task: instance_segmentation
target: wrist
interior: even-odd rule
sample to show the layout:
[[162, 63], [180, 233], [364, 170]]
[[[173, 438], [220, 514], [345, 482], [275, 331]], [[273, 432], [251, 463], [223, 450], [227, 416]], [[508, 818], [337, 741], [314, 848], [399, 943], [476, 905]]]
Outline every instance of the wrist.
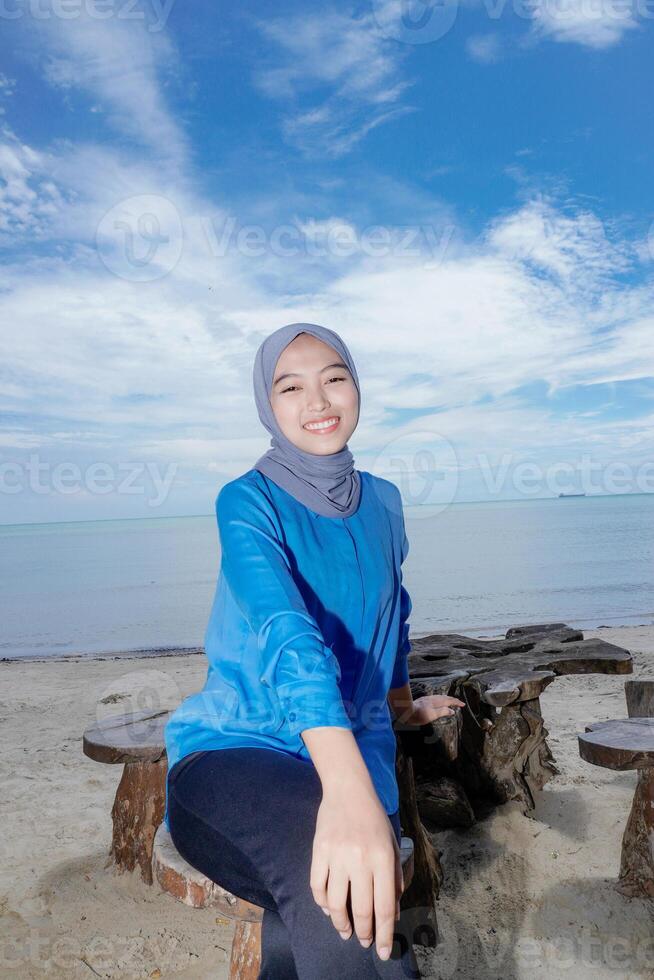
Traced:
[[322, 801], [328, 805], [332, 805], [340, 811], [353, 806], [357, 812], [368, 807], [382, 806], [373, 783], [369, 776], [362, 776], [355, 774], [347, 774], [341, 779], [332, 779], [323, 783]]
[[388, 696], [388, 700], [394, 716], [396, 720], [401, 721], [408, 719], [414, 713], [414, 702], [411, 689], [410, 682], [406, 682], [403, 686], [389, 690]]

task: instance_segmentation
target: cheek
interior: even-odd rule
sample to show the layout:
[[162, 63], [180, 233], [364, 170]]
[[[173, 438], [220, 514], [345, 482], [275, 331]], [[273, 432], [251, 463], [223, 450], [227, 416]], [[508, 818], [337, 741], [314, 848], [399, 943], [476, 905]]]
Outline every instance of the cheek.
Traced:
[[280, 400], [273, 405], [273, 410], [277, 421], [280, 427], [285, 433], [291, 429], [297, 427], [297, 411], [290, 400], [286, 401]]
[[342, 405], [349, 410], [350, 414], [356, 416], [358, 409], [358, 394], [355, 387], [351, 386], [348, 390], [342, 392]]

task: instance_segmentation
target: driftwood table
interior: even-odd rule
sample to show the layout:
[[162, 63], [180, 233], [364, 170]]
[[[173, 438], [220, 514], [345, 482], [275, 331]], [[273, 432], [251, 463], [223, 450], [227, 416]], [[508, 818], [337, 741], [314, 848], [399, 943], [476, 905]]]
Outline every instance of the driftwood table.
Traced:
[[623, 836], [619, 877], [616, 887], [621, 893], [631, 897], [654, 897], [654, 717], [633, 717], [596, 722], [586, 726], [585, 733], [578, 735], [580, 757], [595, 765], [621, 771], [635, 769], [639, 774], [630, 814]]
[[534, 809], [534, 793], [558, 772], [546, 738], [548, 733], [542, 718], [539, 695], [559, 675], [587, 673], [632, 673], [632, 657], [627, 650], [599, 639], [583, 639], [583, 633], [562, 623], [510, 628], [501, 640], [481, 640], [458, 634], [432, 634], [412, 640], [408, 663], [413, 698], [426, 694], [448, 694], [467, 702], [462, 711], [417, 730], [396, 724], [403, 748], [413, 762], [418, 808], [421, 816], [441, 828], [471, 825], [479, 812], [512, 799], [520, 802], [526, 816]]

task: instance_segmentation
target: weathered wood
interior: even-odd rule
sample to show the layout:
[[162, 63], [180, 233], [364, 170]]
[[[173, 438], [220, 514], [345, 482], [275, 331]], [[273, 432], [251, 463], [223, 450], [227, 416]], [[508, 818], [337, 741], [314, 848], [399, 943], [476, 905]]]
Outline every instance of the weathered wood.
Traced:
[[504, 667], [488, 670], [478, 674], [471, 675], [461, 687], [466, 690], [477, 689], [480, 700], [495, 707], [504, 707], [514, 703], [538, 698], [544, 689], [555, 679], [556, 675], [553, 671], [533, 670], [528, 667], [509, 664]]
[[578, 734], [579, 751], [582, 758], [592, 764], [620, 771], [654, 767], [654, 718], [619, 718], [589, 723], [583, 733]]
[[112, 808], [113, 831], [108, 864], [113, 861], [118, 871], [131, 871], [138, 866], [143, 880], [152, 885], [152, 851], [155, 834], [163, 819], [165, 808], [167, 761], [164, 738], [164, 728], [170, 714], [168, 710], [145, 709], [109, 717], [89, 727], [83, 734], [83, 752], [94, 761], [109, 764], [123, 764], [123, 770]]
[[501, 800], [519, 800], [526, 810], [534, 810], [533, 792], [541, 787], [558, 772], [546, 742], [547, 731], [544, 726], [538, 698], [507, 706], [499, 715], [497, 721], [485, 740], [484, 752], [481, 758], [481, 766], [494, 790]]
[[165, 808], [165, 784], [168, 759], [164, 756], [155, 762], [133, 762], [125, 764], [112, 808], [113, 833], [110, 856], [119, 871], [131, 871], [138, 866], [143, 880], [148, 884], [152, 884], [152, 852], [155, 833], [163, 819]]
[[625, 681], [625, 693], [627, 705], [627, 712], [629, 717], [654, 717], [654, 679], [650, 678], [640, 677]]
[[443, 878], [443, 873], [438, 856], [422, 823], [418, 809], [412, 763], [411, 759], [405, 755], [402, 745], [402, 734], [397, 735], [396, 767], [400, 804], [400, 822], [404, 832], [413, 842], [414, 868], [412, 880], [405, 889], [400, 904], [402, 910], [416, 910], [416, 920], [410, 924], [414, 934], [419, 934], [415, 941], [427, 946], [437, 946], [439, 939], [435, 905]]
[[512, 639], [516, 637], [522, 637], [537, 634], [546, 634], [560, 638], [564, 641], [571, 640], [583, 639], [583, 634], [580, 630], [572, 628], [563, 623], [551, 623], [547, 624], [535, 624], [508, 628], [505, 635], [507, 639]]
[[138, 762], [157, 762], [165, 752], [164, 729], [171, 712], [167, 710], [157, 710], [147, 709], [110, 717], [87, 728], [83, 736], [83, 752], [90, 758], [98, 762], [112, 764]]
[[[413, 761], [415, 777], [422, 788], [428, 781], [449, 778], [459, 783], [475, 812], [515, 798], [526, 813], [534, 808], [534, 793], [558, 772], [548, 742], [539, 704], [540, 693], [560, 675], [596, 672], [609, 673], [629, 673], [633, 670], [630, 651], [599, 639], [584, 640], [582, 632], [559, 623], [510, 628], [502, 639], [486, 640], [455, 634], [436, 633], [413, 639], [408, 659], [411, 688], [414, 698], [427, 694], [447, 694], [464, 700], [467, 706], [454, 716], [437, 720], [431, 727], [402, 731], [404, 748]], [[429, 793], [421, 791], [421, 797], [427, 800]], [[447, 811], [444, 807], [440, 815], [443, 820]]]
[[638, 769], [638, 780], [629, 817], [623, 836], [619, 877], [616, 887], [621, 893], [633, 897], [643, 897], [654, 898], [654, 768]]
[[638, 770], [638, 779], [629, 818], [623, 835], [619, 876], [616, 885], [617, 890], [632, 897], [654, 898], [654, 718], [633, 717], [626, 719], [611, 719], [587, 725], [584, 733], [578, 733], [579, 750], [581, 757], [592, 764], [620, 771], [634, 769]]
[[433, 780], [425, 780], [416, 783], [416, 798], [421, 819], [439, 828], [444, 829], [455, 827], [467, 828], [475, 822], [476, 817], [463, 787], [455, 781], [446, 777]]
[[240, 920], [236, 922], [232, 943], [228, 980], [258, 980], [260, 974], [261, 960], [261, 939], [262, 923]]
[[551, 635], [545, 637], [534, 634], [510, 640], [477, 640], [457, 634], [432, 634], [411, 641], [411, 651], [407, 657], [411, 680], [464, 670], [471, 675], [491, 670], [501, 670], [518, 667], [538, 671], [552, 671], [559, 675], [596, 672], [621, 674], [632, 672], [632, 658], [628, 651], [614, 644], [594, 638], [577, 641], [560, 641]]
[[231, 893], [205, 875], [186, 861], [178, 851], [165, 824], [161, 823], [155, 836], [152, 860], [153, 876], [161, 888], [179, 901], [194, 908], [217, 908], [226, 918], [255, 922], [261, 921], [263, 909]]
[[[431, 724], [432, 733], [427, 735], [425, 726], [416, 732], [403, 734], [402, 738], [413, 761], [416, 779], [421, 786], [448, 777], [461, 785], [462, 792], [474, 810], [515, 799], [521, 803], [524, 812], [534, 809], [534, 791], [543, 787], [558, 771], [546, 741], [547, 733], [542, 717], [538, 697], [524, 699], [525, 695], [538, 692], [556, 677], [552, 672], [535, 672], [531, 675], [514, 672], [510, 681], [513, 700], [498, 711], [489, 700], [508, 700], [508, 685], [499, 695], [495, 671], [476, 675], [452, 687], [452, 694], [465, 701], [467, 706], [453, 716], [441, 718]], [[419, 811], [427, 819], [428, 809], [422, 809], [428, 795], [423, 789], [418, 799]], [[440, 821], [446, 820], [447, 807], [440, 809]], [[489, 689], [493, 692], [490, 699], [485, 696]], [[424, 679], [416, 683], [424, 686]], [[460, 825], [458, 819], [452, 826]]]

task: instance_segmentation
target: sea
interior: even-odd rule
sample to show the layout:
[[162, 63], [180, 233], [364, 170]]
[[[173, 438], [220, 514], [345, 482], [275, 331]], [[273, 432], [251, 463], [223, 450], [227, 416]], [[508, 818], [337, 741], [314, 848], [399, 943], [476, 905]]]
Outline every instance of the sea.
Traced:
[[[403, 581], [411, 597], [410, 633], [454, 632], [476, 637], [500, 635], [513, 626], [560, 621], [581, 629], [654, 623], [654, 494], [627, 494], [451, 503], [441, 509], [406, 505], [404, 515], [410, 550], [403, 566]], [[0, 659], [82, 656], [171, 654], [180, 650], [201, 652], [219, 570], [220, 551], [215, 514], [204, 516], [128, 519], [40, 524], [0, 525], [0, 592], [1, 602]]]

